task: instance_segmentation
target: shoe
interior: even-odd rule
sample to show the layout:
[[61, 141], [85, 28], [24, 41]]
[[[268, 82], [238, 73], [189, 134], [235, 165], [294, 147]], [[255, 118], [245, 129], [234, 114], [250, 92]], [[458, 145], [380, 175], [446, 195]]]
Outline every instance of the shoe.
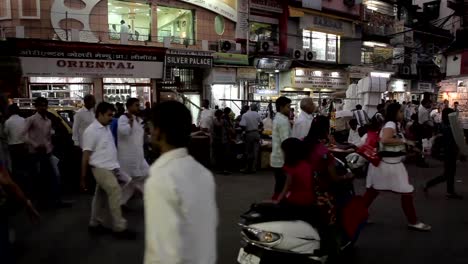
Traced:
[[117, 239], [128, 240], [135, 240], [137, 237], [137, 233], [134, 231], [128, 229], [121, 231], [117, 232], [113, 232], [113, 234]]
[[429, 225], [425, 224], [421, 222], [419, 222], [415, 224], [408, 224], [408, 228], [411, 229], [418, 231], [421, 231], [426, 232], [431, 231], [432, 227]]
[[462, 200], [463, 198], [464, 197], [460, 195], [455, 193], [447, 193], [446, 196], [447, 199], [449, 199]]
[[93, 235], [100, 235], [107, 234], [112, 232], [111, 230], [99, 224], [95, 226], [89, 225], [88, 228], [88, 232]]

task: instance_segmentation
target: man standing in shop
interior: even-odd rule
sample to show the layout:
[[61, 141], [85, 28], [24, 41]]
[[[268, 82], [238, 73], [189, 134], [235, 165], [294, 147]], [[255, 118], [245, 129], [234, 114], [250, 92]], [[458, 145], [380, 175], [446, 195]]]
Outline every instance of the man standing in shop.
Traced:
[[136, 98], [129, 98], [126, 103], [127, 113], [121, 116], [118, 121], [117, 133], [118, 149], [118, 157], [121, 170], [132, 177], [132, 181], [124, 187], [122, 197], [122, 204], [126, 204], [129, 199], [134, 195], [135, 191], [143, 192], [143, 186], [148, 174], [149, 166], [144, 157], [144, 148], [143, 150], [145, 133], [143, 126], [143, 120], [137, 116], [140, 109], [140, 101]]
[[315, 111], [315, 106], [312, 98], [308, 97], [309, 98], [303, 98], [300, 103], [300, 106], [302, 111], [297, 119], [294, 124], [292, 133], [292, 137], [298, 138], [299, 139], [303, 139], [308, 135], [313, 119], [313, 115], [312, 115]]
[[[25, 143], [29, 146], [29, 151], [32, 157], [34, 178], [38, 181], [34, 186], [40, 186], [49, 181], [49, 186], [46, 187], [50, 189], [51, 197], [48, 197], [52, 200], [53, 206], [62, 207], [70, 206], [70, 204], [62, 202], [61, 198], [60, 175], [56, 169], [54, 157], [52, 154], [53, 149], [52, 140], [53, 129], [51, 120], [47, 117], [48, 101], [45, 97], [38, 97], [35, 101], [36, 113], [30, 117], [26, 119], [23, 135]], [[43, 191], [40, 195], [46, 195]], [[35, 192], [40, 188], [36, 188]]]
[[74, 117], [73, 128], [73, 139], [75, 146], [81, 148], [82, 140], [84, 132], [89, 125], [95, 120], [94, 108], [96, 103], [94, 95], [89, 94], [84, 97], [83, 102], [84, 100], [84, 106], [79, 110], [77, 112]]
[[273, 199], [274, 201], [282, 191], [286, 180], [286, 176], [283, 171], [284, 160], [284, 156], [281, 147], [282, 142], [287, 139], [291, 136], [291, 127], [288, 116], [290, 112], [291, 101], [288, 97], [280, 96], [276, 101], [276, 108], [277, 112], [274, 119], [273, 123], [272, 140], [272, 151], [270, 159], [270, 164], [273, 169], [274, 167], [275, 183]]
[[245, 113], [242, 117], [240, 124], [240, 126], [244, 128], [245, 132], [245, 141], [246, 153], [245, 151], [246, 159], [246, 167], [244, 171], [246, 173], [256, 173], [257, 163], [259, 153], [260, 149], [260, 135], [259, 130], [263, 125], [262, 120], [258, 112], [258, 107], [255, 103], [251, 105], [250, 110]]
[[153, 145], [160, 150], [161, 155], [151, 167], [149, 177], [145, 185], [144, 205], [145, 209], [145, 225], [146, 239], [144, 264], [164, 263], [175, 263], [210, 264], [216, 263], [216, 248], [217, 210], [215, 195], [215, 182], [211, 173], [188, 154], [187, 148], [190, 141], [192, 118], [189, 110], [181, 103], [174, 101], [169, 101], [156, 105], [153, 109], [151, 133]]
[[[118, 238], [127, 239], [134, 239], [137, 234], [127, 229], [127, 221], [123, 218], [121, 208], [122, 191], [118, 181], [124, 181], [125, 175], [120, 171], [120, 167], [117, 156], [117, 152], [113, 137], [109, 127], [112, 120], [115, 109], [113, 105], [106, 102], [102, 102], [97, 106], [95, 115], [96, 119], [85, 131], [82, 144], [83, 152], [81, 175], [81, 188], [86, 191], [86, 172], [89, 164], [97, 184], [95, 194], [92, 203], [92, 207], [91, 216], [88, 229], [92, 233], [102, 233], [106, 232], [108, 227], [111, 227], [114, 235]], [[104, 222], [109, 219], [109, 214], [113, 223]]]

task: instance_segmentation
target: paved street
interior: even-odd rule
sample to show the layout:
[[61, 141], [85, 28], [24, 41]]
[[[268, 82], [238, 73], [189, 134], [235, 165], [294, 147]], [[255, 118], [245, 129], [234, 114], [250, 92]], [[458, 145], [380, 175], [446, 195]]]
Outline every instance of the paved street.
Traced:
[[[391, 194], [384, 194], [376, 200], [371, 211], [372, 224], [363, 231], [355, 250], [355, 256], [351, 257], [348, 263], [390, 264], [401, 263], [437, 263], [464, 264], [468, 263], [468, 189], [467, 178], [464, 183], [458, 182], [456, 188], [467, 198], [462, 201], [448, 201], [445, 197], [445, 185], [437, 186], [427, 198], [419, 188], [424, 180], [441, 173], [442, 167], [435, 162], [433, 167], [428, 169], [410, 168], [410, 174], [413, 178], [413, 182], [418, 189], [416, 195], [416, 205], [418, 213], [423, 220], [433, 225], [433, 233], [420, 233], [407, 230], [404, 217], [401, 209], [399, 196]], [[92, 238], [88, 235], [86, 227], [91, 196], [80, 196], [76, 205], [71, 209], [64, 209], [58, 212], [45, 212], [39, 226], [31, 226], [23, 217], [15, 223], [18, 227], [17, 237], [19, 264], [30, 264], [34, 263], [57, 264], [111, 263], [116, 264], [142, 263], [143, 247], [143, 212], [141, 203], [136, 202], [131, 206], [136, 209], [127, 215], [131, 225], [141, 232], [138, 241], [117, 241], [109, 236]], [[220, 212], [219, 241], [219, 264], [235, 264], [239, 243], [239, 236], [236, 224], [239, 214], [246, 210], [251, 202], [268, 198], [273, 182], [271, 173], [264, 172], [257, 175], [247, 175], [217, 176], [218, 192], [218, 204]], [[461, 164], [458, 171], [458, 179], [465, 175], [468, 168], [467, 164]], [[356, 180], [356, 186], [359, 192], [363, 192], [364, 180]]]

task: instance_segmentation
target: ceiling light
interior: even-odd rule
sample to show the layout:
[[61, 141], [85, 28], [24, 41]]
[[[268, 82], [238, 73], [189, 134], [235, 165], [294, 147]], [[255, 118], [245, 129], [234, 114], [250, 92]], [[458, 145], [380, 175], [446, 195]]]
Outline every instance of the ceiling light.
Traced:
[[161, 10], [158, 6], [157, 11], [161, 11]]

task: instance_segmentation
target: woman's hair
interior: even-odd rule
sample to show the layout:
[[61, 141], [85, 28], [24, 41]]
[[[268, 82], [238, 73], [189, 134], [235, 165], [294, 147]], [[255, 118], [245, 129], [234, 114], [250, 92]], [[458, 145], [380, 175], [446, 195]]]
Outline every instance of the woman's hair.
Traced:
[[450, 124], [449, 118], [449, 114], [454, 113], [455, 111], [454, 109], [450, 108], [445, 108], [442, 112], [442, 120], [443, 124], [448, 125]]
[[401, 110], [401, 105], [398, 103], [393, 103], [389, 105], [388, 104], [386, 111], [385, 120], [386, 122], [390, 122], [391, 121], [396, 123], [398, 122], [397, 119], [398, 114]]
[[312, 122], [310, 129], [308, 133], [308, 134], [304, 140], [305, 141], [307, 145], [313, 145], [317, 144], [321, 141], [319, 140], [327, 139], [329, 135], [330, 129], [330, 122], [327, 116], [317, 116]]
[[285, 160], [285, 164], [288, 166], [294, 166], [302, 160], [306, 159], [306, 150], [304, 142], [296, 138], [289, 138], [282, 142], [281, 147], [284, 154]]

